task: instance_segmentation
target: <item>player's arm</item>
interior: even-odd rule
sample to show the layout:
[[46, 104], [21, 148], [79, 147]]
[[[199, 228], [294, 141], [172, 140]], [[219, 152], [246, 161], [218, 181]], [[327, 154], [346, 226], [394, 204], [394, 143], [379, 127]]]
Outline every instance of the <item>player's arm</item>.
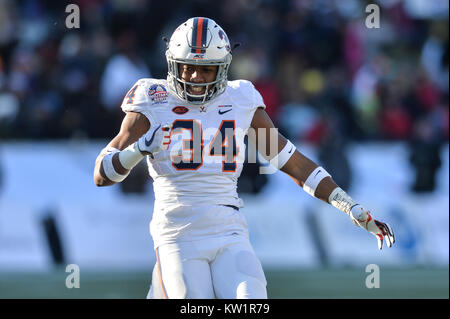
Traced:
[[[295, 183], [304, 188], [306, 181], [311, 174], [318, 166], [315, 162], [311, 160], [296, 149], [294, 145], [288, 141], [285, 137], [278, 133], [276, 144], [278, 150], [270, 157], [271, 149], [271, 141], [270, 130], [276, 130], [275, 126], [266, 112], [262, 108], [258, 108], [255, 112], [251, 125], [256, 134], [256, 145], [264, 149], [258, 149], [259, 153], [265, 157], [274, 166], [284, 172], [293, 179]], [[326, 177], [316, 190], [314, 196], [328, 203], [329, 196], [334, 189], [338, 187], [330, 177]], [[265, 132], [261, 137], [266, 139], [264, 143], [258, 140], [258, 133]], [[283, 152], [284, 148], [288, 153]]]
[[[263, 108], [258, 108], [255, 113], [250, 126], [255, 130], [256, 141], [252, 142], [257, 145], [259, 153], [263, 155], [271, 164], [285, 173], [289, 176], [301, 187], [309, 194], [322, 200], [328, 203], [349, 215], [354, 224], [363, 228], [375, 235], [378, 241], [378, 246], [381, 250], [385, 237], [389, 248], [396, 241], [392, 230], [388, 225], [372, 218], [369, 212], [356, 202], [343, 190], [336, 184], [324, 168], [319, 166], [314, 162], [297, 150], [294, 145], [279, 133], [275, 142], [278, 149], [275, 156], [271, 155], [270, 145], [271, 139], [270, 130], [274, 130], [275, 126]], [[266, 138], [265, 143], [261, 143], [257, 138]], [[266, 133], [258, 136], [262, 132]]]
[[[94, 173], [94, 183], [98, 186], [109, 186], [114, 184], [120, 180], [123, 176], [127, 176], [130, 170], [129, 168], [124, 167], [120, 160], [120, 152], [137, 141], [138, 139], [150, 129], [150, 124], [148, 119], [140, 113], [131, 112], [127, 112], [122, 122], [121, 127], [119, 132], [111, 141], [100, 153], [96, 159]], [[138, 160], [142, 159], [145, 156], [141, 154], [135, 154]]]
[[127, 177], [131, 169], [139, 163], [146, 154], [152, 156], [166, 147], [170, 141], [168, 126], [161, 127], [160, 123], [154, 123], [151, 125], [147, 117], [140, 113], [132, 112], [127, 112], [122, 122], [120, 130], [118, 134], [100, 153], [95, 162], [94, 175], [94, 183], [98, 186], [109, 186], [122, 181]]

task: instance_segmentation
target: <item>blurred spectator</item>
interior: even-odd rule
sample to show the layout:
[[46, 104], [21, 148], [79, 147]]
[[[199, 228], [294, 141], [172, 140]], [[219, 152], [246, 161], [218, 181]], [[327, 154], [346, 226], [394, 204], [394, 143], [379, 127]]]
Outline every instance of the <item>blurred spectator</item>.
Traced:
[[389, 140], [407, 140], [411, 136], [412, 128], [412, 118], [404, 105], [403, 105], [397, 90], [393, 88], [388, 88], [384, 94], [380, 94], [382, 105], [381, 115], [380, 121], [382, 137]]
[[282, 106], [282, 113], [280, 118], [281, 126], [280, 131], [282, 131], [287, 138], [297, 142], [306, 141], [314, 143], [317, 139], [311, 137], [318, 126], [320, 126], [321, 120], [320, 113], [309, 104], [293, 103], [288, 103]]
[[378, 87], [385, 71], [386, 59], [385, 57], [380, 55], [376, 58], [362, 65], [353, 78], [352, 89], [352, 104], [354, 106], [357, 119], [364, 131], [365, 137], [372, 138], [377, 138], [379, 131], [379, 118], [378, 116], [381, 109], [380, 102], [380, 97], [378, 94]]
[[430, 29], [430, 34], [422, 48], [421, 55], [421, 62], [427, 73], [427, 76], [431, 79], [433, 83], [439, 87], [439, 89], [448, 93], [449, 87], [449, 71], [448, 62], [449, 54], [448, 31], [448, 19], [447, 23], [440, 21], [432, 22]]
[[411, 188], [415, 192], [421, 193], [434, 191], [436, 184], [436, 171], [440, 168], [441, 164], [440, 154], [441, 142], [435, 128], [429, 118], [424, 118], [417, 121], [414, 128], [414, 135], [410, 145], [410, 162], [415, 169], [415, 179]]
[[343, 189], [350, 191], [353, 176], [347, 154], [347, 148], [348, 143], [338, 134], [332, 133], [330, 132], [324, 139], [321, 144], [319, 150], [319, 160], [322, 166], [333, 176], [333, 180]]
[[10, 92], [6, 89], [6, 78], [4, 70], [4, 65], [2, 60], [0, 56], [0, 137], [2, 136], [9, 137], [13, 128], [13, 124], [16, 118], [19, 111], [19, 101], [15, 95]]
[[267, 183], [268, 179], [267, 175], [258, 173], [260, 172], [260, 162], [258, 161], [255, 163], [251, 163], [245, 162], [240, 176], [238, 180], [238, 192], [244, 194], [258, 194], [264, 187]]
[[[0, 197], [1, 199], [1, 195], [3, 183], [3, 170], [1, 157], [0, 155]], [[0, 154], [1, 155], [1, 152]]]
[[137, 47], [137, 41], [135, 32], [132, 27], [126, 26], [125, 28], [117, 31], [117, 34], [113, 34], [114, 40], [117, 45], [117, 53], [110, 58], [107, 63], [101, 79], [100, 87], [102, 104], [108, 114], [108, 123], [113, 130], [106, 130], [111, 132], [118, 128], [123, 118], [123, 113], [119, 107], [125, 95], [132, 87], [135, 82], [141, 78], [147, 78], [152, 76], [143, 59], [139, 55]]
[[116, 39], [115, 38], [118, 48], [118, 53], [111, 57], [108, 61], [101, 79], [101, 90], [102, 102], [110, 111], [118, 108], [127, 92], [138, 79], [143, 78], [151, 77], [151, 74], [144, 61], [137, 55], [135, 33], [130, 29], [124, 29], [126, 30], [121, 30]]
[[380, 30], [365, 28], [365, 2], [355, 0], [337, 1], [265, 1], [229, 0], [211, 4], [204, 0], [189, 0], [179, 5], [172, 0], [164, 2], [130, 1], [75, 1], [81, 9], [81, 28], [68, 30], [65, 26], [65, 3], [33, 0], [22, 1], [2, 0], [0, 6], [0, 138], [48, 139], [85, 136], [91, 138], [110, 138], [124, 116], [118, 107], [125, 94], [139, 78], [153, 76], [164, 79], [166, 72], [163, 44], [160, 37], [171, 33], [175, 25], [193, 15], [209, 16], [225, 27], [232, 43], [242, 42], [242, 46], [234, 52], [230, 73], [230, 80], [241, 78], [251, 80], [260, 91], [267, 106], [267, 111], [281, 131], [300, 142], [306, 141], [321, 145], [329, 115], [338, 118], [337, 128], [345, 141], [384, 140], [409, 141], [416, 122], [423, 117], [430, 118], [444, 140], [448, 142], [448, 4], [444, 1], [377, 1], [382, 11]]
[[147, 191], [147, 184], [151, 183], [152, 181], [148, 174], [148, 169], [147, 165], [145, 161], [141, 161], [140, 163], [135, 166], [133, 170], [131, 170], [129, 175], [124, 181], [119, 184], [121, 191], [125, 194], [145, 194]]
[[260, 168], [259, 156], [256, 156], [256, 163], [248, 162], [249, 147], [248, 144], [248, 137], [244, 137], [244, 142], [246, 146], [245, 162], [237, 185], [238, 191], [240, 193], [254, 194], [258, 194], [264, 187], [268, 183], [268, 178], [266, 174], [259, 174]]

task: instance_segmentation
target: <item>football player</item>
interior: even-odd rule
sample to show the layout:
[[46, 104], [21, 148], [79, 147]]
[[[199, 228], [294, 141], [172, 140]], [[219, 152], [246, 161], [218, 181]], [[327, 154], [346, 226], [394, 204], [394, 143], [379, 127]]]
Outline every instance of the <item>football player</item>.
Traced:
[[244, 80], [227, 81], [227, 75], [232, 58], [232, 49], [225, 31], [212, 19], [197, 16], [181, 24], [174, 32], [167, 44], [166, 55], [168, 66], [167, 79], [140, 79], [125, 96], [121, 107], [126, 114], [118, 134], [100, 153], [95, 163], [94, 180], [97, 186], [107, 186], [123, 181], [135, 165], [146, 157], [155, 192], [155, 202], [150, 228], [156, 255], [156, 262], [149, 298], [267, 298], [266, 281], [261, 265], [249, 241], [248, 227], [241, 210], [243, 204], [236, 191], [237, 181], [242, 169], [246, 147], [243, 139], [247, 134], [259, 152], [275, 167], [288, 175], [309, 194], [335, 207], [349, 216], [353, 223], [375, 236], [380, 250], [385, 239], [389, 248], [395, 241], [392, 229], [385, 223], [374, 219], [368, 209], [353, 199], [335, 183], [327, 171], [302, 154], [289, 140], [277, 133], [271, 144], [271, 132], [276, 129], [265, 111], [263, 99], [251, 82]]

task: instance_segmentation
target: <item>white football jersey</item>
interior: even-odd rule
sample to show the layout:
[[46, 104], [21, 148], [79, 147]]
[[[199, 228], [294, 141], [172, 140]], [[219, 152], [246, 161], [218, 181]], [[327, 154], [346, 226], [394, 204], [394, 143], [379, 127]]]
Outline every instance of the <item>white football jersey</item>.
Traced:
[[251, 82], [243, 80], [229, 81], [225, 92], [203, 106], [192, 106], [169, 92], [166, 80], [148, 79], [138, 80], [125, 97], [122, 104], [122, 110], [142, 113], [148, 118], [151, 124], [172, 124], [171, 142], [168, 150], [155, 154], [154, 159], [147, 155], [149, 172], [154, 181], [155, 207], [150, 229], [156, 247], [163, 243], [181, 240], [193, 240], [197, 237], [237, 230], [247, 231], [245, 219], [239, 211], [231, 209], [221, 215], [211, 209], [199, 209], [203, 206], [220, 205], [244, 206], [237, 193], [237, 182], [242, 170], [246, 149], [244, 138], [248, 131], [255, 111], [259, 107], [265, 107], [262, 97]]

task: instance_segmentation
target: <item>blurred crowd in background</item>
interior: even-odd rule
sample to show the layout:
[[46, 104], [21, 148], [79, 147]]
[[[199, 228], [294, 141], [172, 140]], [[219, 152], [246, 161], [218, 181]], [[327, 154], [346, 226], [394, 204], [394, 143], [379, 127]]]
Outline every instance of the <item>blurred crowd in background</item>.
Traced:
[[[250, 79], [262, 95], [267, 106], [267, 111], [284, 135], [297, 143], [306, 142], [320, 146], [322, 162], [345, 163], [345, 147], [348, 141], [405, 141], [412, 145], [410, 162], [419, 167], [440, 167], [439, 148], [449, 139], [448, 26], [448, 2], [444, 0], [374, 0], [370, 1], [350, 0], [230, 0], [212, 1], [202, 0], [178, 1], [112, 0], [48, 1], [26, 0], [20, 1], [0, 0], [0, 139], [23, 139], [40, 140], [68, 138], [109, 139], [116, 134], [124, 115], [120, 108], [123, 97], [137, 79], [144, 77], [166, 78], [167, 68], [162, 37], [169, 37], [177, 26], [192, 16], [205, 16], [213, 19], [223, 27], [232, 43], [242, 43], [234, 52], [228, 79]], [[80, 28], [68, 29], [64, 23], [68, 14], [65, 9], [70, 2], [80, 7]], [[367, 16], [366, 5], [376, 3], [380, 9], [380, 28], [367, 28], [365, 21]], [[333, 174], [346, 175], [346, 170], [340, 169]]]

